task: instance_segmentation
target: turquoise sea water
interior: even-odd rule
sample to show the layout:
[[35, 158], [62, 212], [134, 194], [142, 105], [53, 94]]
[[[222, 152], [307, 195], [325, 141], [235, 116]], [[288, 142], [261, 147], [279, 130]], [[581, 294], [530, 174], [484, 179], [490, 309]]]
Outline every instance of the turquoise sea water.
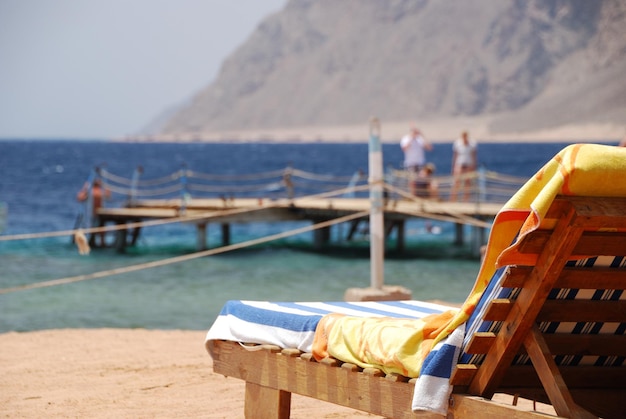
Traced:
[[[0, 332], [13, 330], [22, 331], [53, 328], [108, 327], [207, 330], [226, 299], [249, 299], [282, 301], [341, 300], [347, 287], [367, 287], [370, 282], [370, 267], [367, 250], [342, 249], [321, 253], [312, 251], [310, 235], [306, 234], [255, 248], [201, 258], [167, 266], [58, 286], [21, 291], [0, 295]], [[146, 178], [154, 178], [173, 171], [182, 165], [207, 173], [253, 173], [281, 169], [289, 165], [312, 172], [348, 175], [367, 167], [367, 144], [124, 144], [99, 141], [0, 141], [0, 201], [8, 204], [8, 217], [3, 235], [72, 229], [80, 208], [74, 197], [94, 166], [106, 164], [107, 170], [129, 176], [138, 164], [144, 165]], [[0, 289], [112, 269], [192, 253], [195, 245], [195, 231], [189, 224], [146, 228], [136, 247], [121, 255], [110, 249], [94, 251], [88, 256], [79, 256], [69, 237], [0, 242]], [[472, 258], [445, 258], [437, 248], [450, 248], [452, 228], [442, 223], [442, 235], [416, 235], [424, 226], [422, 221], [410, 224], [407, 232], [410, 249], [409, 257], [389, 257], [385, 262], [385, 284], [409, 287], [415, 299], [435, 299], [461, 303], [469, 292], [479, 268], [479, 260]], [[479, 147], [480, 162], [491, 170], [516, 176], [530, 176], [565, 144], [543, 144], [531, 147], [523, 144], [485, 145]], [[233, 226], [233, 243], [303, 226], [299, 223], [254, 223]], [[429, 157], [443, 173], [449, 172], [450, 144], [437, 145]], [[399, 166], [402, 153], [395, 143], [383, 146], [386, 164]], [[209, 243], [214, 246], [220, 235], [209, 226]]]

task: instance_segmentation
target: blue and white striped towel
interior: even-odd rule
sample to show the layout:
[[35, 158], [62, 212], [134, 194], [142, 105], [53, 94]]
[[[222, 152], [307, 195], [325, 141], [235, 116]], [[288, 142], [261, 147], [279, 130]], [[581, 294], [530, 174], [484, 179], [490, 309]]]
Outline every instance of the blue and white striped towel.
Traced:
[[[353, 316], [370, 317], [421, 318], [431, 314], [440, 313], [456, 308], [438, 304], [412, 300], [407, 301], [357, 302], [277, 302], [232, 300], [226, 303], [207, 334], [206, 340], [227, 340], [240, 342], [276, 345], [283, 348], [296, 348], [304, 352], [311, 352], [316, 326], [322, 316], [331, 313], [339, 313]], [[450, 374], [456, 363], [463, 338], [464, 328], [460, 327], [446, 339], [438, 344], [425, 360], [421, 375], [416, 384], [413, 400], [413, 410], [427, 411], [445, 414], [452, 388], [449, 383]]]

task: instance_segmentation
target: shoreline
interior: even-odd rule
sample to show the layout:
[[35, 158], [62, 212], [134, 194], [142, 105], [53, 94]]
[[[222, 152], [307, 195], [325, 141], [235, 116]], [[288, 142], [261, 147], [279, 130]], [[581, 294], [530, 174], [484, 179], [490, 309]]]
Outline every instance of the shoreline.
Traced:
[[[169, 417], [174, 416], [186, 418], [243, 418], [245, 383], [241, 380], [225, 377], [213, 372], [211, 358], [204, 346], [205, 331], [126, 329], [103, 328], [99, 329], [57, 329], [26, 332], [8, 332], [0, 334], [0, 345], [4, 353], [0, 360], [0, 415], [7, 418], [76, 417], [102, 418]], [[291, 418], [357, 418], [377, 416], [314, 399], [294, 394], [291, 403]], [[513, 397], [497, 394], [493, 399], [510, 405]], [[517, 406], [531, 411], [533, 402], [521, 399]], [[554, 414], [551, 406], [537, 404], [537, 410]]]
[[[618, 143], [626, 134], [626, 124], [618, 125], [611, 123], [588, 123], [572, 124], [550, 128], [523, 131], [495, 132], [490, 129], [490, 117], [478, 118], [454, 118], [419, 121], [415, 122], [427, 139], [433, 143], [452, 143], [464, 129], [469, 132], [471, 137], [479, 143], [515, 142], [520, 143], [581, 142]], [[223, 130], [212, 132], [152, 135], [132, 135], [111, 139], [118, 142], [158, 142], [181, 143], [218, 143], [222, 142], [235, 143], [261, 142], [278, 143], [352, 143], [367, 142], [369, 137], [369, 125], [365, 123], [357, 125], [327, 126], [309, 126], [286, 128]], [[382, 143], [397, 143], [413, 122], [409, 121], [386, 123], [382, 121], [380, 138]]]

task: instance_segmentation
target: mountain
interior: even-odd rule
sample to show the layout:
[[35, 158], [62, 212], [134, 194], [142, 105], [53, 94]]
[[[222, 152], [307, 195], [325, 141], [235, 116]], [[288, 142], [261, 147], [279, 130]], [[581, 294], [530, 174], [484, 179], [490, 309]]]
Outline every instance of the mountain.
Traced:
[[159, 134], [172, 137], [191, 136], [201, 137], [222, 132], [262, 132], [270, 130], [362, 125], [371, 115], [406, 126], [406, 121], [454, 120], [465, 121], [480, 120], [487, 124], [486, 131], [492, 134], [543, 130], [571, 124], [609, 124], [626, 127], [626, 3], [622, 0], [339, 0], [290, 0], [282, 11], [266, 18], [248, 39], [224, 62], [217, 78], [165, 121]]

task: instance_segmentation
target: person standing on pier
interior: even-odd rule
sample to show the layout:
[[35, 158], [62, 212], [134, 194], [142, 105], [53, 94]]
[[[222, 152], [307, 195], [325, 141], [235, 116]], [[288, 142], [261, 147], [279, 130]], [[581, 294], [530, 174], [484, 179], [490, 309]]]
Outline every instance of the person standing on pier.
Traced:
[[467, 131], [463, 131], [461, 135], [453, 144], [452, 170], [452, 174], [454, 178], [454, 182], [450, 196], [450, 201], [456, 201], [459, 188], [461, 184], [464, 192], [463, 201], [469, 201], [470, 196], [472, 179], [468, 174], [475, 171], [477, 167], [477, 143], [470, 139]]
[[415, 195], [415, 179], [420, 170], [425, 164], [426, 160], [425, 155], [425, 151], [432, 151], [432, 144], [423, 136], [418, 128], [412, 125], [409, 133], [401, 138], [400, 145], [404, 153], [404, 169], [408, 172], [409, 178], [409, 187], [411, 195]]
[[[102, 227], [97, 213], [99, 208], [103, 206], [104, 199], [108, 199], [110, 196], [110, 191], [103, 187], [100, 179], [95, 179], [91, 186], [92, 208], [91, 215], [93, 227]], [[96, 245], [101, 247], [105, 247], [105, 241], [104, 232], [97, 232], [99, 233], [92, 234], [90, 240], [90, 245]], [[89, 197], [89, 182], [86, 182], [78, 193], [76, 198], [80, 202], [85, 202]], [[99, 238], [99, 245], [96, 241], [96, 237]]]
[[435, 165], [432, 163], [428, 163], [421, 168], [415, 181], [415, 195], [422, 198], [433, 199], [438, 199], [438, 185], [437, 181], [433, 178], [435, 170]]

